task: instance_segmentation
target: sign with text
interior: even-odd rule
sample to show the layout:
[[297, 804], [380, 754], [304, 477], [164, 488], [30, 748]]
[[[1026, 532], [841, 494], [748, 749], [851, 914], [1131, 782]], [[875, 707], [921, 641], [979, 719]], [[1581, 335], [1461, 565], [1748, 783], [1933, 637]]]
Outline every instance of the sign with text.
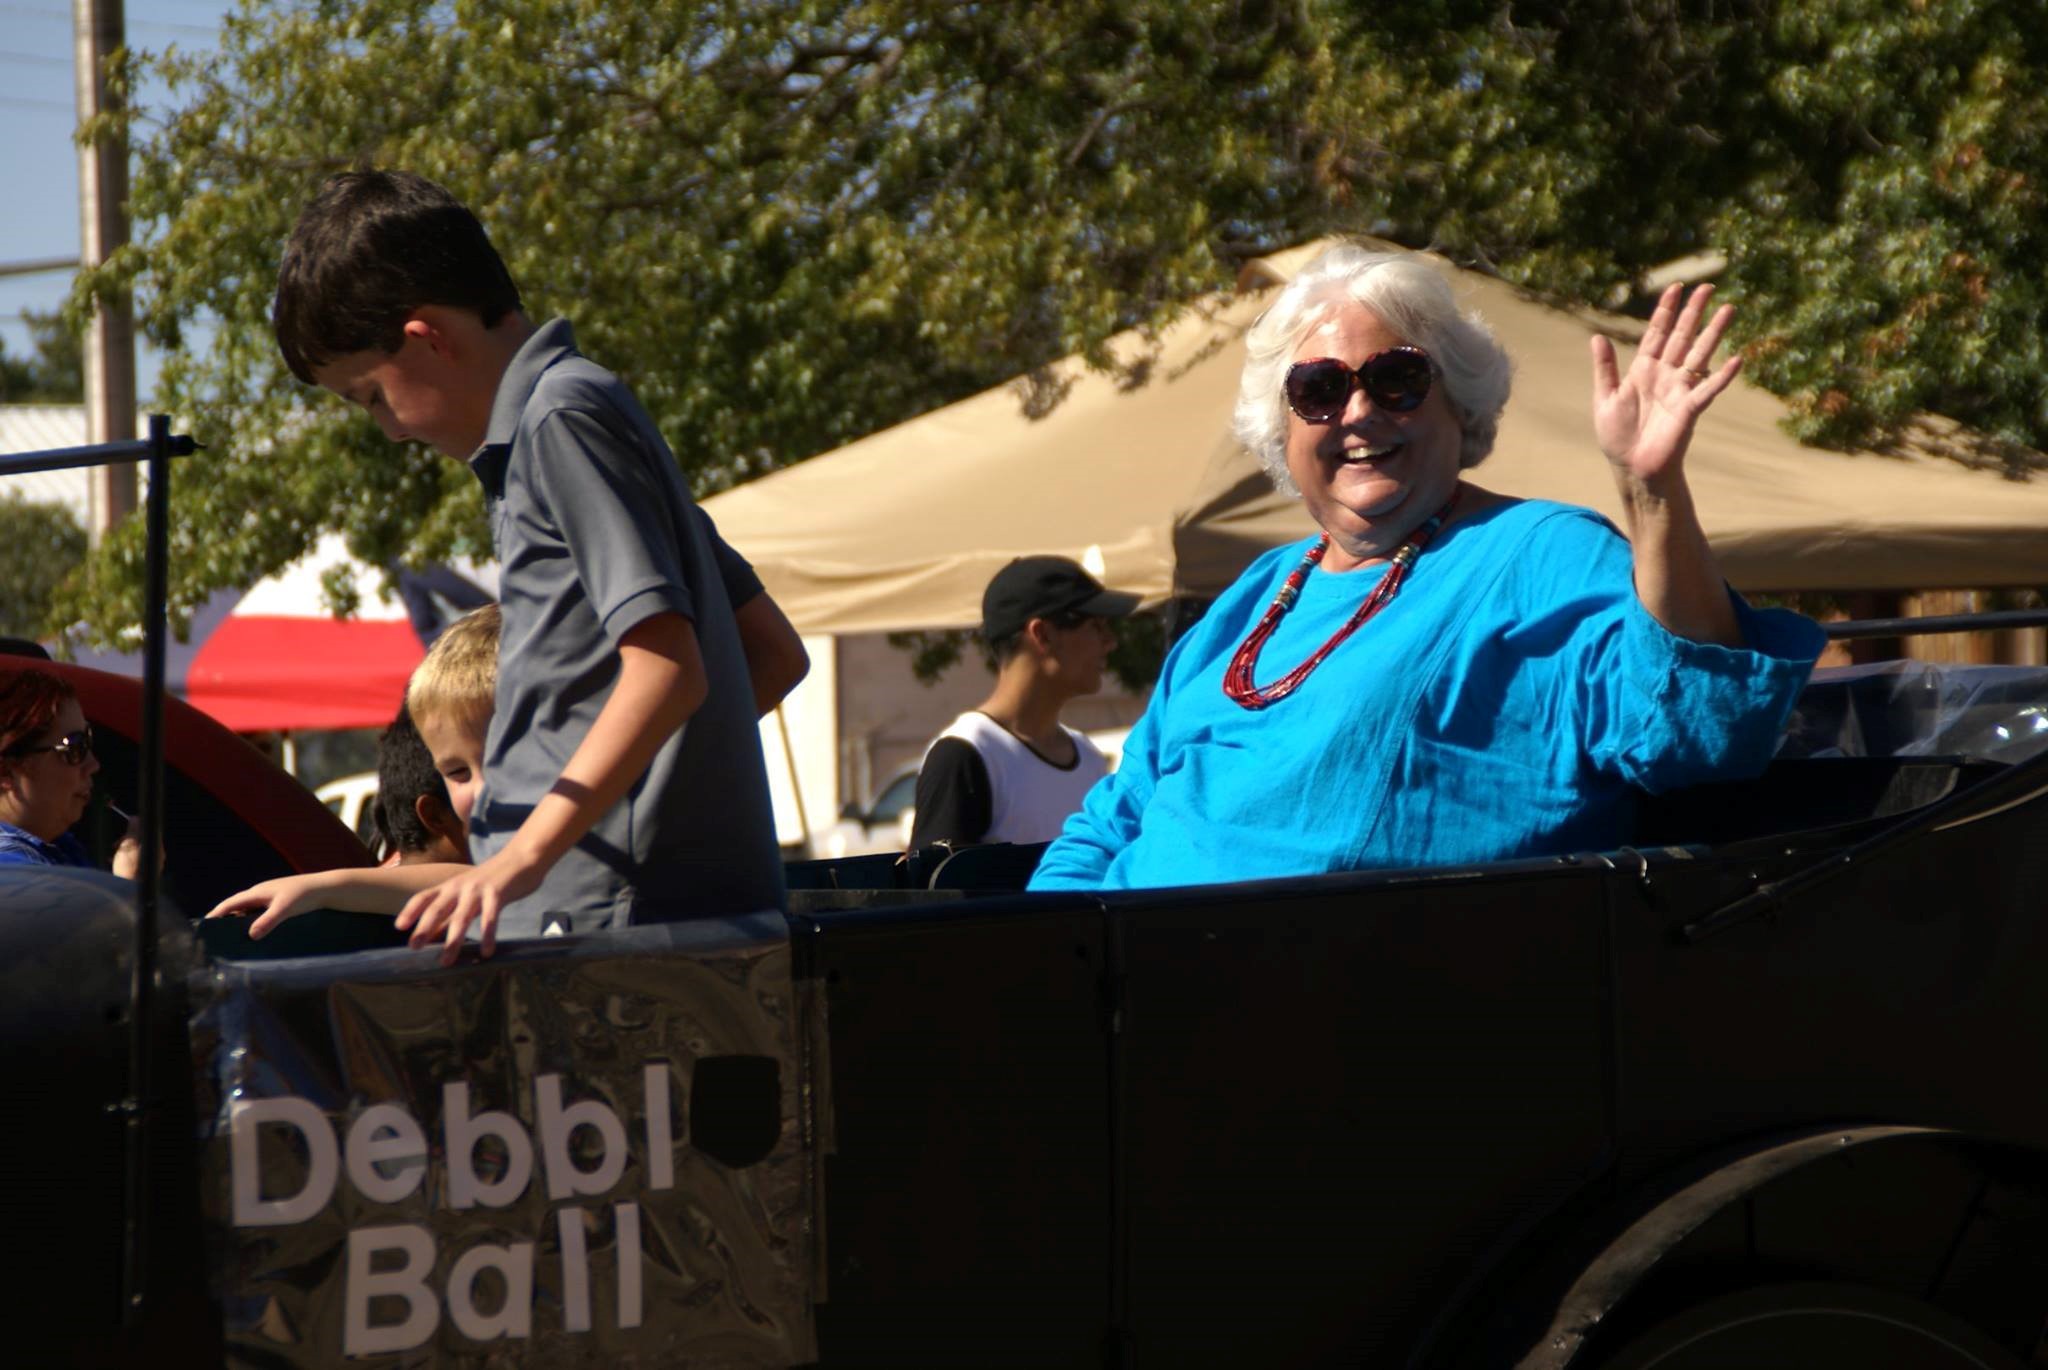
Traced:
[[201, 1170], [231, 1363], [308, 1366], [391, 1364], [788, 1366], [814, 1360], [815, 1151], [807, 1109], [813, 1094], [805, 1005], [792, 978], [784, 921], [771, 915], [503, 946], [497, 958], [442, 970], [429, 952], [395, 951], [275, 963], [213, 963], [195, 993], [193, 1039], [204, 1124]]

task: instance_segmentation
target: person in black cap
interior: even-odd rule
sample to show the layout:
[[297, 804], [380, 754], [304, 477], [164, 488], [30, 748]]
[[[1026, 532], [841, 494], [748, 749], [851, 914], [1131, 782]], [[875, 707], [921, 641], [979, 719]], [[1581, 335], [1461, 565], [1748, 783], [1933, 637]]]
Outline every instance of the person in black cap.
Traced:
[[998, 665], [994, 690], [977, 708], [959, 716], [930, 746], [918, 777], [912, 847], [1000, 842], [1033, 843], [1051, 840], [1107, 768], [1106, 758], [1084, 734], [1060, 724], [1059, 713], [1069, 700], [1097, 692], [1114, 638], [1108, 620], [1129, 615], [1139, 602], [1135, 595], [1107, 590], [1074, 561], [1053, 555], [1014, 559], [993, 577], [984, 595], [982, 633]]

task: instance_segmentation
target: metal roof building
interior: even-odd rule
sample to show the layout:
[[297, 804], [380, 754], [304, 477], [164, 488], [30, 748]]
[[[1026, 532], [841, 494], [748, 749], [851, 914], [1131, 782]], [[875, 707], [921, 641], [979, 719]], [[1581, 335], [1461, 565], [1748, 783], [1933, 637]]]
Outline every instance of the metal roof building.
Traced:
[[[22, 452], [79, 446], [87, 441], [86, 413], [82, 405], [36, 404], [28, 405], [0, 405], [0, 456]], [[0, 477], [0, 499], [14, 498], [61, 504], [70, 509], [82, 526], [89, 526], [90, 502], [88, 472], [82, 469]]]

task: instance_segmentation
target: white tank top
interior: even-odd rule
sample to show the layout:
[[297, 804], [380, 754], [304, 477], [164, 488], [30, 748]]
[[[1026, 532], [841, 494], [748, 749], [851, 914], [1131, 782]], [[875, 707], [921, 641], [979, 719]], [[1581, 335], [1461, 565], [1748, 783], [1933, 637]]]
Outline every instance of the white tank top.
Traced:
[[988, 772], [991, 795], [991, 821], [983, 842], [1041, 843], [1057, 837], [1068, 816], [1078, 810], [1091, 787], [1108, 772], [1106, 756], [1082, 733], [1059, 725], [1075, 746], [1076, 760], [1071, 769], [1054, 766], [1019, 738], [983, 713], [969, 711], [959, 716], [940, 736], [962, 739], [976, 748]]

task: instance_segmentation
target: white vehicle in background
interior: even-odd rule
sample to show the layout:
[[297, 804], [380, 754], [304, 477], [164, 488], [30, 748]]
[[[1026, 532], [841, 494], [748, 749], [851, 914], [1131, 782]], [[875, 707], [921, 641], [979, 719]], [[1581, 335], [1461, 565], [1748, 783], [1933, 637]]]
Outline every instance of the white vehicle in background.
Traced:
[[[903, 851], [908, 847], [915, 819], [915, 798], [918, 764], [899, 768], [877, 791], [867, 806], [849, 801], [836, 824], [814, 835], [812, 855], [818, 859], [835, 859], [850, 856]], [[1129, 727], [1093, 731], [1086, 734], [1105, 755], [1110, 771], [1117, 770]]]
[[[813, 835], [811, 858], [832, 859], [883, 852], [901, 852], [908, 847], [914, 822], [917, 764], [911, 764], [892, 773], [865, 805], [849, 801], [835, 823]], [[375, 772], [361, 772], [328, 782], [315, 791], [317, 797], [369, 846], [375, 847], [374, 809], [378, 786]], [[1110, 771], [1118, 767], [1128, 727], [1091, 731], [1088, 736], [1107, 757]], [[793, 845], [784, 849], [790, 859], [805, 858]]]
[[866, 806], [850, 800], [834, 825], [814, 835], [812, 857], [823, 859], [905, 850], [909, 844], [915, 810], [915, 794], [918, 768], [915, 764], [898, 769], [880, 788]]
[[316, 797], [341, 819], [367, 846], [375, 846], [376, 837], [374, 821], [375, 801], [378, 791], [378, 777], [374, 771], [354, 774], [338, 778], [318, 787], [315, 792]]
[[[898, 771], [865, 808], [850, 802], [835, 825], [815, 835], [815, 855], [833, 858], [904, 849], [908, 844], [913, 816], [917, 767], [911, 766]], [[368, 846], [376, 848], [375, 809], [379, 780], [374, 772], [364, 772], [335, 779], [317, 788], [314, 795]], [[791, 846], [784, 847], [785, 859], [802, 859], [804, 854]]]

